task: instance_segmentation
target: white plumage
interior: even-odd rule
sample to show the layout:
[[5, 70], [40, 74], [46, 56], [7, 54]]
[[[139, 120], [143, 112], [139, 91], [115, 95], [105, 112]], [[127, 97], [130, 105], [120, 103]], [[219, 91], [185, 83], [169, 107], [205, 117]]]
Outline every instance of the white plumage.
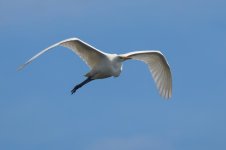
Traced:
[[57, 46], [62, 46], [70, 49], [84, 60], [91, 70], [85, 75], [87, 79], [81, 83], [75, 86], [72, 90], [72, 95], [78, 89], [89, 82], [96, 79], [101, 79], [113, 76], [118, 77], [122, 70], [122, 62], [129, 59], [140, 60], [147, 64], [161, 96], [167, 99], [172, 96], [172, 78], [170, 68], [163, 54], [159, 51], [147, 50], [149, 51], [137, 51], [124, 54], [111, 54], [103, 52], [97, 49], [81, 40], [77, 38], [71, 38], [59, 42], [43, 50], [34, 56], [30, 59], [24, 64], [19, 67], [18, 70], [22, 69], [29, 64], [38, 57], [47, 51]]

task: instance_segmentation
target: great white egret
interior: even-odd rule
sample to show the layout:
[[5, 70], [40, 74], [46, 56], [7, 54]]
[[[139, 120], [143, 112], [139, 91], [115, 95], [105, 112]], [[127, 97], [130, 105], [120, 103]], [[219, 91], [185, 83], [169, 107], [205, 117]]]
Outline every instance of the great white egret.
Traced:
[[170, 68], [163, 54], [159, 51], [152, 50], [144, 51], [137, 51], [124, 54], [111, 54], [103, 52], [97, 49], [81, 40], [77, 38], [70, 38], [65, 40], [64, 40], [52, 45], [45, 49], [40, 52], [27, 61], [25, 64], [21, 65], [18, 69], [19, 70], [23, 69], [25, 66], [29, 64], [38, 57], [49, 50], [57, 46], [62, 46], [70, 49], [82, 58], [90, 68], [90, 72], [88, 72], [85, 76], [88, 78], [79, 84], [78, 84], [71, 90], [71, 94], [75, 93], [77, 89], [81, 88], [84, 85], [95, 79], [101, 79], [110, 77], [115, 76], [113, 77], [118, 77], [122, 70], [122, 63], [126, 60], [133, 59], [142, 61], [147, 64], [161, 96], [166, 99], [170, 98], [172, 95], [172, 78]]

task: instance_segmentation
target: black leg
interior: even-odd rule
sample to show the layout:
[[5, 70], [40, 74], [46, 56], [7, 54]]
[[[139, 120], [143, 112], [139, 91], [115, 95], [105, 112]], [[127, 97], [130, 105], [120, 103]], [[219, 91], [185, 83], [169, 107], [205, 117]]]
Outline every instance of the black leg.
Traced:
[[82, 87], [84, 85], [88, 83], [93, 80], [95, 79], [91, 79], [89, 76], [88, 78], [79, 84], [74, 87], [71, 91], [71, 94], [74, 94], [77, 90], [78, 89]]

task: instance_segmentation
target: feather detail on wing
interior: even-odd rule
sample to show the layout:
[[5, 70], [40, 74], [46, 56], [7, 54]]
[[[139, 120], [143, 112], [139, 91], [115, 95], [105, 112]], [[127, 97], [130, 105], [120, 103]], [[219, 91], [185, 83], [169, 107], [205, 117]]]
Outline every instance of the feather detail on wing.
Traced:
[[172, 95], [172, 77], [171, 73], [170, 68], [165, 58], [161, 52], [157, 51], [134, 51], [136, 52], [132, 52], [125, 54], [119, 55], [127, 59], [132, 59], [139, 60], [145, 62], [148, 66], [154, 80], [156, 84], [159, 91], [160, 95], [166, 99], [169, 99]]
[[52, 45], [41, 51], [30, 59], [24, 64], [19, 67], [18, 70], [20, 70], [22, 69], [29, 64], [38, 57], [49, 50], [53, 48], [58, 46], [62, 46], [70, 49], [84, 60], [89, 67], [92, 68], [102, 59], [100, 58], [106, 57], [104, 53], [99, 50], [98, 50], [90, 45], [77, 38], [71, 38], [64, 40]]

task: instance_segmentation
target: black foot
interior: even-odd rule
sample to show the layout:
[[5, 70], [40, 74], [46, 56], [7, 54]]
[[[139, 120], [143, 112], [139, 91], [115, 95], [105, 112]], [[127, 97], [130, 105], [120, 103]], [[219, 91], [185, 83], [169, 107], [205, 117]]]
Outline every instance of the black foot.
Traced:
[[71, 90], [71, 94], [73, 94], [78, 90], [76, 89], [81, 88], [77, 85]]
[[77, 90], [78, 89], [82, 87], [84, 85], [93, 80], [94, 79], [91, 79], [90, 77], [88, 78], [81, 83], [77, 85], [71, 90], [71, 94], [74, 94]]

